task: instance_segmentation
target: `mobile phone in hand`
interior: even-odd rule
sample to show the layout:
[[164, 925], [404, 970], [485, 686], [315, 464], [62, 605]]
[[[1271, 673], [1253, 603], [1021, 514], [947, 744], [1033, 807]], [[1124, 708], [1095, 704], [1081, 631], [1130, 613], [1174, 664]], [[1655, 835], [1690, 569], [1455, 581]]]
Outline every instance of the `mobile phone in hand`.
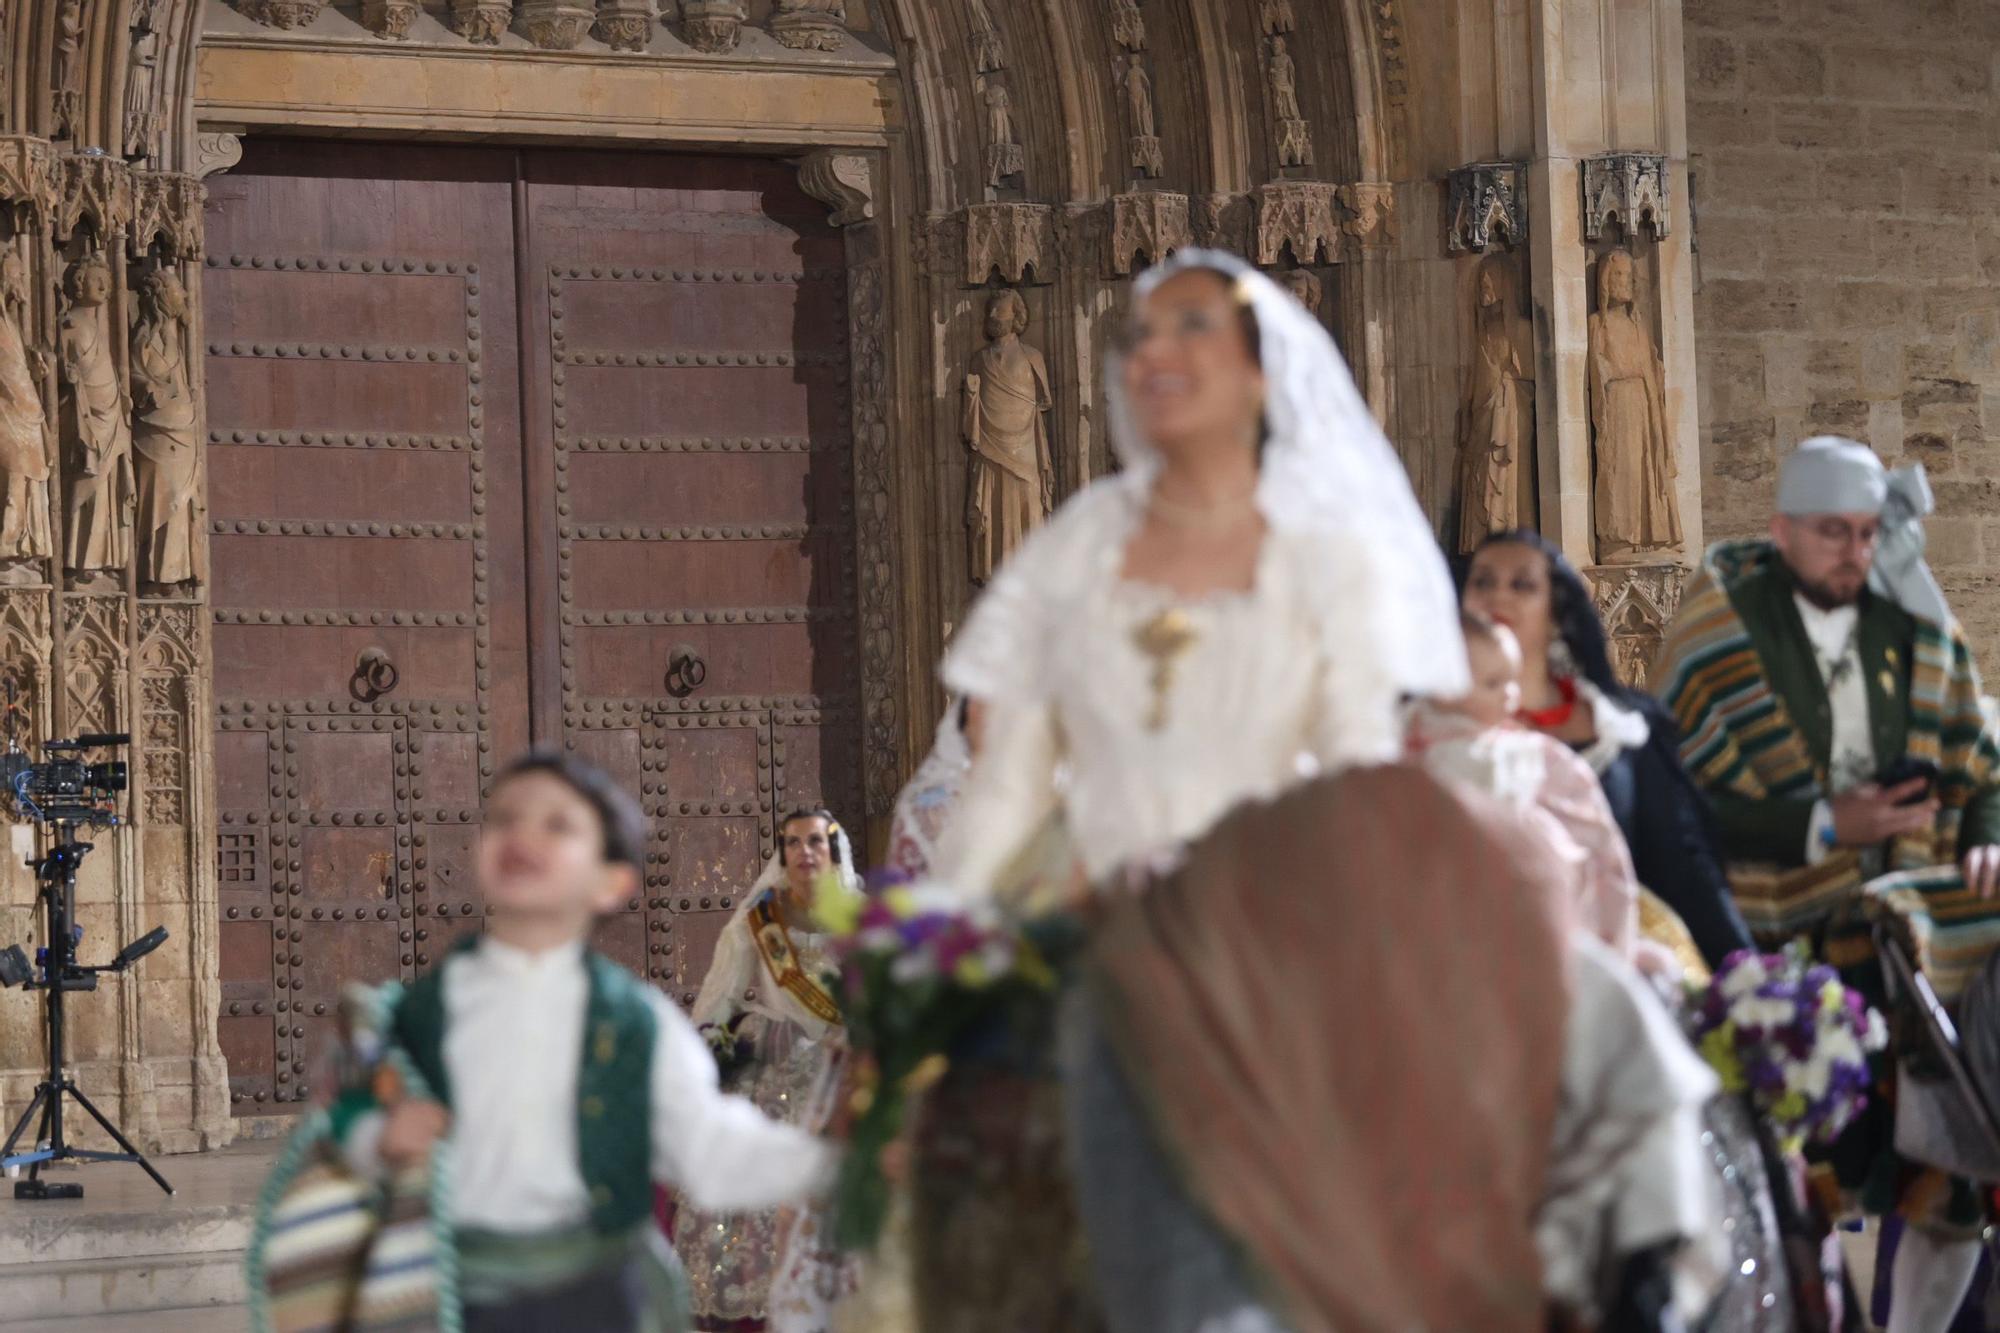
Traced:
[[1935, 790], [1940, 770], [1934, 762], [1905, 754], [1886, 766], [1876, 778], [1877, 784], [1886, 790], [1900, 786], [1921, 778], [1924, 784], [1921, 789], [1898, 802], [1899, 807], [1919, 804], [1930, 799]]

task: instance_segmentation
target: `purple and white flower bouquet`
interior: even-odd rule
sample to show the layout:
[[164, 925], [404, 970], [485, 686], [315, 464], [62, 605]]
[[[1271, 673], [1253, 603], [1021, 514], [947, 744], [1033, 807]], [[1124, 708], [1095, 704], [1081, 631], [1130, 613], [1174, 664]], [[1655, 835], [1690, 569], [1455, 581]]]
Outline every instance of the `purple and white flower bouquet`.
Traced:
[[1728, 956], [1710, 985], [1689, 987], [1690, 1036], [1729, 1092], [1748, 1096], [1757, 1111], [1771, 1124], [1786, 1152], [1796, 1152], [1809, 1142], [1829, 1143], [1854, 1121], [1866, 1103], [1873, 1080], [1868, 1057], [1887, 1046], [1884, 1019], [1841, 981], [1833, 968], [1812, 962], [1800, 946], [1778, 955], [1741, 951]]

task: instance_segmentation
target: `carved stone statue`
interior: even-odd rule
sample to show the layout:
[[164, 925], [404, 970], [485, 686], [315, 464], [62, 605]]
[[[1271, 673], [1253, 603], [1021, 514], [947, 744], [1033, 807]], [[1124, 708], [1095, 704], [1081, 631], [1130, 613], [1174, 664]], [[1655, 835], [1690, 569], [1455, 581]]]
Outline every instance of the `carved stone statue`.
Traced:
[[1459, 420], [1458, 473], [1459, 504], [1458, 550], [1470, 553], [1489, 533], [1534, 525], [1536, 512], [1533, 484], [1535, 400], [1533, 363], [1522, 349], [1531, 345], [1532, 332], [1517, 300], [1516, 273], [1504, 255], [1489, 255], [1476, 270], [1473, 317], [1474, 343]]
[[1309, 125], [1303, 117], [1298, 95], [1296, 63], [1288, 51], [1285, 37], [1273, 36], [1270, 40], [1270, 53], [1267, 68], [1271, 94], [1278, 162], [1281, 167], [1310, 166], [1313, 158]]
[[987, 181], [989, 187], [997, 187], [1002, 179], [1021, 174], [1024, 168], [1023, 152], [1015, 137], [1010, 95], [1004, 85], [994, 82], [987, 85], [984, 96], [987, 115], [988, 142], [986, 151]]
[[1636, 270], [1631, 254], [1618, 249], [1600, 260], [1598, 275], [1599, 309], [1588, 321], [1588, 388], [1595, 472], [1594, 515], [1599, 563], [1627, 563], [1680, 548], [1683, 538], [1674, 485], [1677, 471], [1664, 401], [1664, 365], [1654, 338], [1636, 315]]
[[154, 104], [157, 69], [157, 34], [149, 30], [134, 30], [123, 111], [123, 146], [126, 157], [142, 158], [150, 156], [160, 128], [160, 116]]
[[1131, 117], [1132, 132], [1135, 136], [1152, 137], [1156, 134], [1152, 86], [1151, 80], [1145, 69], [1143, 55], [1131, 53], [1127, 67], [1121, 76], [1126, 94], [1128, 110]]
[[1324, 285], [1320, 277], [1307, 268], [1293, 268], [1275, 275], [1281, 285], [1310, 312], [1318, 319], [1321, 314], [1321, 309], [1324, 299]]
[[44, 356], [29, 347], [23, 333], [28, 321], [28, 293], [25, 263], [11, 249], [0, 257], [0, 476], [4, 476], [4, 497], [0, 503], [0, 559], [45, 558], [53, 554], [49, 510], [48, 483], [51, 469], [51, 438], [42, 395]]
[[56, 30], [51, 84], [57, 138], [66, 138], [75, 135], [81, 111], [81, 100], [79, 56], [83, 24], [81, 0], [64, 0], [56, 9]]
[[201, 499], [198, 478], [200, 452], [196, 428], [196, 405], [190, 382], [186, 339], [188, 303], [184, 287], [173, 269], [163, 268], [144, 281], [145, 311], [132, 334], [130, 372], [135, 412], [132, 444], [136, 459], [140, 579], [155, 584], [181, 584], [200, 578], [198, 533]]
[[1045, 416], [1053, 407], [1049, 376], [1042, 353], [1020, 339], [1028, 324], [1027, 306], [1018, 293], [1002, 290], [989, 301], [986, 318], [987, 346], [974, 355], [965, 380], [964, 436], [972, 453], [968, 483], [967, 519], [970, 541], [969, 569], [974, 582], [987, 582], [1011, 552], [1052, 511], [1054, 495], [1053, 457]]
[[1287, 49], [1287, 44], [1283, 37], [1272, 37], [1268, 70], [1275, 116], [1281, 121], [1298, 121], [1303, 119], [1297, 92], [1296, 64]]
[[1132, 51], [1126, 67], [1118, 76], [1124, 87], [1131, 124], [1131, 166], [1146, 176], [1157, 177], [1163, 173], [1163, 152], [1156, 133], [1152, 81], [1145, 68], [1144, 56]]
[[61, 321], [59, 354], [65, 388], [62, 427], [68, 485], [65, 565], [78, 572], [122, 569], [130, 558], [130, 507], [133, 491], [129, 408], [112, 348], [106, 305], [114, 283], [111, 268], [102, 256], [93, 254], [79, 261], [68, 273], [67, 307]]

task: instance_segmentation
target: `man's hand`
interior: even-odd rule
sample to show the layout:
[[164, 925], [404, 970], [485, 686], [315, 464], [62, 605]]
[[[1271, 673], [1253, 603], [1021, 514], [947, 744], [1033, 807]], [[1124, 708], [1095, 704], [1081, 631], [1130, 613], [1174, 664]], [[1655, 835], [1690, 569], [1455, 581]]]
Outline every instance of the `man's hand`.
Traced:
[[1918, 777], [1889, 788], [1872, 783], [1862, 784], [1830, 800], [1837, 845], [1851, 848], [1872, 847], [1896, 837], [1927, 829], [1933, 824], [1939, 807], [1935, 798], [1927, 798], [1908, 805], [1900, 804], [1922, 795], [1928, 785], [1928, 779]]
[[393, 1168], [399, 1169], [421, 1162], [449, 1128], [450, 1114], [439, 1102], [426, 1099], [403, 1101], [390, 1110], [378, 1144], [378, 1152], [383, 1162]]
[[2000, 894], [2000, 845], [1989, 844], [1970, 848], [1963, 855], [1960, 862], [1961, 871], [1967, 888], [1975, 892], [1983, 899], [1990, 899]]

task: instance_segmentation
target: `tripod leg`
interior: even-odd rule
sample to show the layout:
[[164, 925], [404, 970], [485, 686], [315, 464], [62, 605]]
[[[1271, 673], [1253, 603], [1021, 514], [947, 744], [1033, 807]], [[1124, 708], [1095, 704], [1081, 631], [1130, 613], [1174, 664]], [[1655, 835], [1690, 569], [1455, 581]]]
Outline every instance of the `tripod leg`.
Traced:
[[66, 1090], [106, 1132], [123, 1152], [131, 1156], [164, 1192], [173, 1195], [175, 1190], [154, 1167], [94, 1105], [80, 1090], [71, 1085]]
[[[60, 1084], [50, 1083], [44, 1085], [37, 1091], [45, 1091], [47, 1095], [43, 1098], [41, 1119], [37, 1134], [37, 1148], [39, 1151], [41, 1142], [49, 1139], [52, 1123], [55, 1117], [57, 1100], [60, 1095]], [[45, 1161], [38, 1160], [31, 1164], [29, 1170], [29, 1178], [30, 1182], [38, 1180]]]
[[43, 1084], [38, 1087], [34, 1097], [19, 1118], [5, 1141], [4, 1145], [0, 1145], [0, 1157], [12, 1155], [21, 1136], [37, 1109], [41, 1107], [49, 1091], [49, 1085]]

